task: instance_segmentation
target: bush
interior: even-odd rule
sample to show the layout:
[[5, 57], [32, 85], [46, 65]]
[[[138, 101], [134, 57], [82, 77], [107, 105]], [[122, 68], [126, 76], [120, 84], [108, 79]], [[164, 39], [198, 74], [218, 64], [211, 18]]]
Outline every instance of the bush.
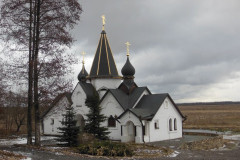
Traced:
[[108, 141], [96, 141], [91, 144], [81, 144], [78, 148], [79, 153], [84, 154], [94, 155], [101, 156], [121, 156], [119, 157], [128, 156], [132, 156], [133, 154], [133, 150], [128, 146], [126, 144], [114, 142]]

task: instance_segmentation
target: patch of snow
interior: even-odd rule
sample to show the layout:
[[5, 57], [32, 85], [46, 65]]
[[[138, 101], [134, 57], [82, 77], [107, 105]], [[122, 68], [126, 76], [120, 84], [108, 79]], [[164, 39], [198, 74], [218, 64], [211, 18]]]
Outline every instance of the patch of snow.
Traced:
[[15, 151], [12, 153], [23, 155], [24, 156], [29, 157], [33, 154], [29, 152], [30, 153], [27, 152]]
[[183, 132], [192, 133], [204, 133], [213, 134], [224, 135], [228, 135], [232, 133], [231, 131], [227, 131], [223, 132], [211, 130], [197, 129], [183, 129]]
[[240, 135], [223, 135], [223, 139], [232, 140], [236, 140], [240, 141]]
[[59, 155], [65, 155], [63, 153], [57, 152], [54, 154]]
[[48, 149], [55, 149], [53, 150], [58, 149], [62, 149], [66, 147], [45, 147]]
[[175, 148], [175, 146], [168, 146], [171, 148]]
[[[10, 146], [8, 145], [21, 144], [27, 144], [27, 138], [17, 137], [19, 138], [13, 139], [0, 139], [0, 145], [6, 145]], [[48, 140], [52, 140], [56, 139], [56, 137], [52, 136], [41, 136], [41, 141]], [[34, 136], [33, 139], [34, 141]]]
[[223, 145], [222, 147], [211, 149], [211, 151], [221, 151], [228, 150], [230, 149], [226, 148], [226, 145]]
[[58, 137], [53, 136], [41, 136], [41, 140], [54, 140]]
[[27, 139], [25, 138], [18, 138], [16, 139], [1, 139], [0, 141], [0, 145], [7, 145], [22, 144], [27, 144]]
[[32, 158], [28, 157], [25, 159], [21, 159], [24, 160], [32, 160]]
[[170, 157], [176, 157], [179, 156], [177, 155], [181, 153], [177, 151], [175, 151], [171, 154], [167, 156]]
[[142, 149], [136, 149], [138, 150], [134, 152], [143, 153], [141, 152], [153, 154], [157, 153], [161, 153], [162, 151], [158, 149], [156, 150]]

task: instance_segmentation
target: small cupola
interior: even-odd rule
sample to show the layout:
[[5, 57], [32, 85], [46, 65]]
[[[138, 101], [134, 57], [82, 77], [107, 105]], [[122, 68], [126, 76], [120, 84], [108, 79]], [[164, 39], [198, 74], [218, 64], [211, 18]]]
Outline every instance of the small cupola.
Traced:
[[84, 63], [85, 63], [84, 59], [84, 55], [87, 53], [83, 52], [81, 53], [83, 56], [82, 65], [82, 69], [78, 75], [78, 80], [82, 82], [86, 82], [86, 78], [88, 75], [87, 71], [86, 71]]
[[127, 56], [127, 60], [121, 71], [121, 72], [124, 77], [133, 78], [135, 73], [135, 69], [131, 63], [130, 64], [129, 56]]
[[78, 80], [81, 81], [86, 81], [86, 76], [87, 78], [88, 74], [85, 68], [84, 64], [83, 63], [82, 69], [78, 75]]
[[129, 59], [130, 53], [129, 54], [129, 49], [130, 43], [128, 42], [125, 43], [127, 47], [127, 55], [126, 53], [127, 57], [127, 60], [121, 71], [124, 78], [125, 80], [125, 78], [132, 79], [134, 78], [135, 70], [135, 69], [131, 63]]
[[129, 53], [129, 49], [130, 43], [128, 42], [126, 43], [127, 47], [127, 58], [126, 62], [123, 67], [121, 71], [123, 76], [123, 81], [121, 85], [118, 87], [121, 89], [126, 93], [128, 94], [132, 94], [131, 93], [137, 86], [134, 81], [135, 69], [131, 63], [129, 59], [130, 54]]

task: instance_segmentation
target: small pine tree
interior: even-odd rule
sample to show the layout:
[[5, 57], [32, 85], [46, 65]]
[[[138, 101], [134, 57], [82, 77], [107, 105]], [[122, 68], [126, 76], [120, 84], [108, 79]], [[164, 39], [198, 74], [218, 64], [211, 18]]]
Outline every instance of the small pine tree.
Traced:
[[69, 146], [77, 146], [78, 144], [78, 134], [80, 130], [80, 129], [77, 125], [76, 127], [77, 120], [75, 118], [75, 114], [77, 114], [73, 111], [73, 107], [67, 107], [66, 109], [66, 113], [64, 114], [63, 115], [64, 118], [62, 122], [61, 120], [61, 123], [63, 127], [58, 127], [59, 133], [61, 133], [61, 135], [59, 139], [56, 139], [60, 142], [66, 142], [62, 145]]
[[105, 140], [109, 138], [108, 137], [107, 135], [111, 132], [106, 131], [109, 130], [105, 127], [101, 126], [101, 123], [105, 121], [107, 117], [100, 113], [102, 109], [99, 104], [100, 100], [99, 101], [99, 96], [96, 90], [94, 89], [93, 93], [94, 92], [93, 96], [88, 96], [85, 102], [86, 106], [90, 109], [88, 114], [86, 115], [87, 117], [87, 123], [85, 127], [85, 131], [88, 133], [92, 134], [97, 138], [101, 140]]

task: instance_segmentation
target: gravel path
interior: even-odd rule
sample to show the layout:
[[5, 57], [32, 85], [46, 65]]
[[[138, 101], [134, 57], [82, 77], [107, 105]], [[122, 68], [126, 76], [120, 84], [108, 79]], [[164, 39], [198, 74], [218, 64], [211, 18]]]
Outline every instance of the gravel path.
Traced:
[[[80, 160], [78, 159], [85, 160], [91, 160], [96, 159], [96, 157], [91, 158], [83, 155], [84, 156], [67, 155], [63, 155], [62, 153], [56, 152], [44, 151], [33, 149], [28, 148], [24, 147], [8, 146], [0, 146], [0, 150], [3, 150], [12, 152], [17, 154], [21, 154], [28, 157], [29, 159], [31, 158], [33, 160]], [[105, 158], [98, 158], [100, 160], [105, 160]]]
[[[205, 160], [239, 160], [240, 154], [240, 141], [235, 141], [238, 142], [238, 146], [231, 150], [222, 149], [224, 150], [208, 151], [198, 151], [182, 150], [178, 149], [179, 145], [184, 141], [190, 141], [194, 138], [195, 139], [196, 137], [191, 137], [191, 136], [186, 138], [177, 140], [166, 141], [151, 143], [152, 145], [161, 146], [167, 146], [171, 148], [176, 151], [173, 154], [168, 157], [148, 158], [150, 160], [156, 160], [160, 159], [165, 160], [174, 159], [183, 160], [188, 159]], [[21, 154], [26, 156], [30, 159], [35, 160], [80, 160], [78, 159], [85, 160], [89, 160], [98, 159], [102, 160], [109, 159], [117, 159], [115, 158], [106, 158], [94, 157], [82, 155], [64, 155], [61, 153], [57, 152], [45, 151], [34, 149], [32, 149], [20, 146], [6, 145], [0, 143], [0, 150], [4, 150], [16, 153], [17, 154]], [[116, 158], [119, 159], [139, 159], [144, 160], [147, 158]], [[49, 141], [50, 140], [46, 140], [46, 142]], [[198, 138], [201, 139], [201, 137]]]
[[[161, 159], [164, 160], [174, 159], [183, 160], [188, 159], [205, 160], [239, 160], [240, 154], [240, 145], [235, 149], [231, 150], [213, 151], [198, 151], [180, 150], [176, 150], [175, 152], [175, 156], [174, 154], [170, 155], [174, 157], [169, 157], [149, 158], [149, 160]], [[101, 158], [84, 156], [66, 155], [56, 152], [45, 151], [41, 151], [33, 149], [25, 148], [25, 147], [5, 146], [0, 146], [0, 150], [5, 150], [20, 154], [26, 155], [28, 157], [32, 158], [32, 160], [80, 160], [78, 159], [85, 160], [90, 160], [97, 159], [101, 160], [110, 159], [112, 158]], [[121, 159], [137, 159], [142, 160], [147, 158], [118, 158]]]

